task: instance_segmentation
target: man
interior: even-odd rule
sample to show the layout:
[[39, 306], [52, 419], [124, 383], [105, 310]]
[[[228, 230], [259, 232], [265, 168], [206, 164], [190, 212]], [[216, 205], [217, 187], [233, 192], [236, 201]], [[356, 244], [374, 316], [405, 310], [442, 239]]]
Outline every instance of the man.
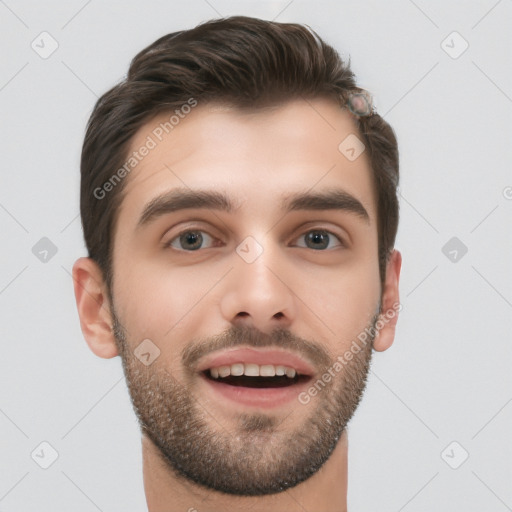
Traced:
[[398, 224], [398, 149], [393, 130], [373, 109], [370, 96], [356, 85], [354, 75], [334, 50], [306, 27], [237, 16], [205, 23], [193, 29], [164, 36], [134, 57], [126, 79], [99, 98], [89, 121], [81, 161], [81, 216], [89, 257], [77, 259], [72, 271], [82, 331], [92, 352], [107, 359], [120, 354], [134, 408], [142, 429], [144, 485], [149, 512], [250, 510], [259, 511], [345, 512], [347, 489], [347, 425], [363, 394], [373, 349], [383, 352], [393, 343], [399, 305], [400, 253], [393, 248]]

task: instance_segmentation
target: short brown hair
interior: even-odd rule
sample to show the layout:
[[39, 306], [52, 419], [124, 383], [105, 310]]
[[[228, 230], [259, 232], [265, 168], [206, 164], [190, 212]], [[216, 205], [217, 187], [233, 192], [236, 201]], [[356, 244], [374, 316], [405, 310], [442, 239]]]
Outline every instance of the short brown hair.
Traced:
[[[243, 16], [236, 16], [202, 23], [193, 29], [171, 33], [160, 38], [136, 55], [132, 61], [126, 78], [98, 99], [88, 123], [81, 158], [81, 178], [80, 209], [85, 241], [89, 256], [99, 265], [110, 294], [113, 280], [112, 262], [114, 233], [125, 179], [112, 189], [107, 196], [98, 198], [98, 190], [125, 164], [132, 139], [142, 125], [157, 114], [173, 111], [193, 99], [199, 102], [226, 102], [238, 108], [254, 108], [279, 104], [290, 99], [324, 97], [336, 100], [342, 108], [349, 108], [349, 97], [365, 93], [357, 84], [349, 63], [344, 63], [337, 52], [308, 27], [297, 24], [272, 22]], [[377, 202], [380, 279], [384, 282], [387, 261], [393, 248], [398, 227], [399, 209], [397, 194], [399, 171], [397, 140], [390, 125], [373, 110], [354, 115], [370, 159]]]

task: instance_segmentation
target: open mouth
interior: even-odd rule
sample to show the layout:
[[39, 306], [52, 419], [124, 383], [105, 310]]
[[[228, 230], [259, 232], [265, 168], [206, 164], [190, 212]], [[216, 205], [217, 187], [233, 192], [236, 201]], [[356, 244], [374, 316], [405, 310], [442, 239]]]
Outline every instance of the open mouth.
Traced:
[[[240, 405], [244, 406], [278, 410], [279, 407], [283, 407], [297, 399], [298, 395], [306, 389], [309, 381], [313, 380], [315, 373], [304, 361], [292, 355], [275, 352], [259, 353], [248, 350], [225, 353], [203, 365], [198, 372], [200, 376], [208, 386], [209, 392], [215, 393], [215, 399], [227, 399]], [[273, 358], [274, 364], [270, 363]]]
[[304, 375], [295, 374], [295, 376], [291, 377], [284, 375], [267, 376], [229, 375], [222, 377], [220, 376], [215, 378], [211, 374], [210, 370], [206, 370], [201, 373], [208, 379], [217, 383], [222, 384], [239, 387], [256, 388], [277, 388], [293, 386], [293, 385], [309, 381], [311, 377]]

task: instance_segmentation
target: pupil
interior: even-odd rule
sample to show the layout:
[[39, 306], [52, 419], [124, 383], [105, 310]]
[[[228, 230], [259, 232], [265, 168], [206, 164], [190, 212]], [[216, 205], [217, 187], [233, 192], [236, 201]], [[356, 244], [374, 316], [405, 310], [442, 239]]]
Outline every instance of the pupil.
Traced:
[[187, 247], [194, 250], [199, 248], [201, 246], [202, 242], [202, 236], [199, 232], [195, 232], [192, 231], [184, 233], [180, 237], [181, 244], [186, 246], [187, 245], [192, 243], [193, 247]]
[[[314, 248], [316, 249], [320, 248], [326, 248], [328, 245], [328, 235], [329, 234], [324, 231], [313, 231], [315, 232], [311, 232], [307, 235], [308, 241], [312, 241], [315, 246]], [[320, 242], [321, 246], [322, 247], [319, 246], [318, 242]]]

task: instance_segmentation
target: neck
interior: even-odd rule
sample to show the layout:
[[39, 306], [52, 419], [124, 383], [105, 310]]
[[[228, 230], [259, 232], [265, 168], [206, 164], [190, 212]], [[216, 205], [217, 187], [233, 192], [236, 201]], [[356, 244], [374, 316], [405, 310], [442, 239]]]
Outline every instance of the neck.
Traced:
[[224, 510], [271, 512], [278, 510], [286, 510], [290, 512], [326, 512], [330, 511], [347, 512], [347, 466], [348, 444], [347, 433], [345, 429], [330, 458], [315, 475], [295, 487], [274, 495], [252, 497], [227, 495], [201, 487], [176, 474], [162, 458], [157, 448], [146, 436], [142, 437], [144, 487], [148, 506], [148, 512], [216, 512]]

